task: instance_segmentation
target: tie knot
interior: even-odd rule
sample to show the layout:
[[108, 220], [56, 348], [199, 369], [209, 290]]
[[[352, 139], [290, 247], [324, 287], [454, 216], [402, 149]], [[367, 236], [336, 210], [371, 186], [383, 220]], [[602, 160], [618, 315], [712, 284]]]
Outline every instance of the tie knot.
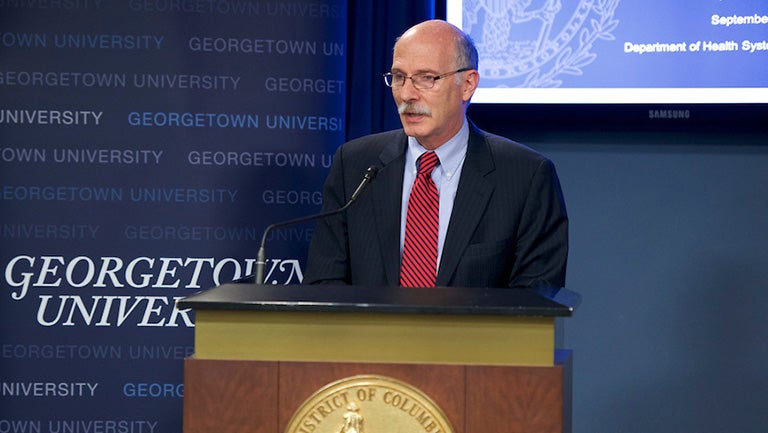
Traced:
[[440, 162], [438, 157], [434, 151], [430, 151], [421, 155], [418, 160], [418, 174], [423, 175], [430, 175], [434, 169]]

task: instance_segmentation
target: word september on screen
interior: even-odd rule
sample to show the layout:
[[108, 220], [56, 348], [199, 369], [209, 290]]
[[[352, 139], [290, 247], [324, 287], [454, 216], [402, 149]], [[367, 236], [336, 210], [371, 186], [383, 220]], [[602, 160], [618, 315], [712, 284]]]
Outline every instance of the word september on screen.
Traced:
[[681, 0], [673, 2], [654, 0], [640, 2], [631, 0], [579, 1], [547, 0], [496, 2], [469, 0], [447, 0], [447, 20], [460, 27], [474, 39], [479, 53], [480, 86], [472, 101], [476, 103], [719, 103], [768, 103], [768, 36], [768, 4], [758, 0], [734, 2]]

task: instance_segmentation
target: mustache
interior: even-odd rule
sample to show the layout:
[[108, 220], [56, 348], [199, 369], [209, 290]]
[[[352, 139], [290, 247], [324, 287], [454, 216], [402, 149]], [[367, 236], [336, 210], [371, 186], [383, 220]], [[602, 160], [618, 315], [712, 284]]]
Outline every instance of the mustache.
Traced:
[[406, 113], [418, 115], [423, 115], [431, 118], [431, 110], [427, 107], [422, 107], [414, 104], [410, 104], [406, 102], [402, 102], [398, 107], [398, 112], [401, 116]]

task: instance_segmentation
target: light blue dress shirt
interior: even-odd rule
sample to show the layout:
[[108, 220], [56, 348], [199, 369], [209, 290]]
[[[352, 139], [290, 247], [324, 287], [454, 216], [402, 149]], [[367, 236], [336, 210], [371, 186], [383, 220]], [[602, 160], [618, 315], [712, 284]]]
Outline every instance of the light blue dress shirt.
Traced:
[[[461, 171], [465, 159], [469, 136], [469, 127], [465, 118], [463, 126], [455, 136], [435, 150], [440, 162], [431, 175], [437, 188], [439, 196], [438, 260], [437, 265], [439, 270], [442, 251], [458, 186]], [[400, 249], [401, 257], [404, 248], [405, 230], [408, 201], [417, 172], [416, 161], [427, 149], [423, 148], [414, 137], [408, 137], [408, 148], [406, 154], [401, 212]]]

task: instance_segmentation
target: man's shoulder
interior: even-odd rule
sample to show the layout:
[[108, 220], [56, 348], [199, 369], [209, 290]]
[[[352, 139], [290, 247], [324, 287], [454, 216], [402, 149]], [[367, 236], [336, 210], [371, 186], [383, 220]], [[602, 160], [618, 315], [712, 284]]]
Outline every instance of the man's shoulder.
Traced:
[[397, 153], [405, 144], [407, 139], [403, 130], [399, 129], [367, 135], [349, 140], [339, 148], [338, 153], [344, 158], [363, 158], [367, 160], [376, 157], [378, 157], [384, 153]]
[[395, 140], [401, 140], [405, 139], [405, 135], [403, 129], [397, 129], [388, 131], [370, 134], [352, 139], [342, 145], [345, 147], [352, 148], [363, 146], [367, 146], [378, 143], [385, 144], [391, 143]]
[[494, 158], [508, 158], [528, 160], [534, 163], [539, 163], [547, 158], [539, 152], [521, 143], [506, 137], [491, 133], [475, 127], [473, 131], [476, 138], [487, 145]]

